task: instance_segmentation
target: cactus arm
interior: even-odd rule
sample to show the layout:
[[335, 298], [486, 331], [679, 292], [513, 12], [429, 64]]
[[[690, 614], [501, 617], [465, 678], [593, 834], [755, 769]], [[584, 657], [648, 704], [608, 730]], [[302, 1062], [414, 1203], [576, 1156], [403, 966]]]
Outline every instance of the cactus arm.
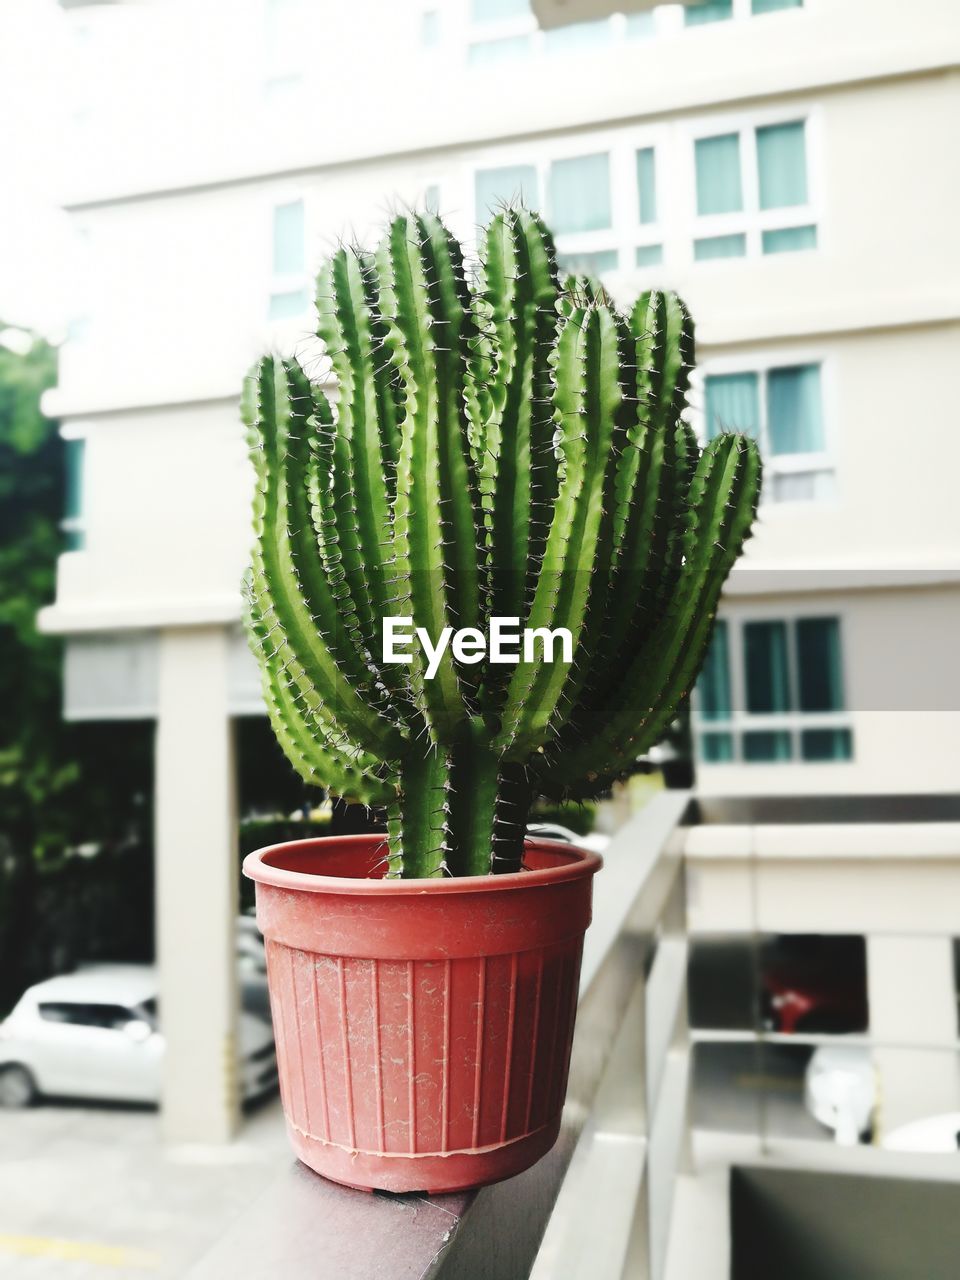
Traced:
[[346, 642], [341, 616], [322, 571], [314, 538], [307, 489], [302, 477], [309, 458], [308, 436], [313, 405], [310, 387], [298, 365], [268, 358], [259, 367], [255, 393], [246, 396], [245, 407], [257, 477], [254, 511], [257, 536], [253, 562], [254, 591], [272, 607], [276, 622], [303, 668], [309, 683], [346, 733], [369, 750], [388, 754], [399, 749], [402, 739], [398, 729], [366, 702], [361, 693], [365, 673], [359, 653]]
[[[562, 455], [560, 487], [527, 625], [531, 628], [567, 628], [571, 634], [575, 651], [580, 640], [601, 533], [608, 470], [616, 439], [616, 424], [622, 401], [619, 358], [619, 337], [616, 317], [605, 305], [595, 304], [573, 312], [561, 329], [557, 347], [555, 410], [559, 449]], [[570, 667], [564, 661], [544, 662], [542, 650], [533, 662], [520, 661], [508, 687], [499, 742], [510, 760], [523, 759], [544, 742]]]
[[377, 286], [372, 271], [355, 252], [341, 248], [320, 273], [317, 291], [318, 334], [324, 341], [338, 384], [338, 410], [332, 475], [343, 585], [354, 605], [363, 644], [371, 656], [380, 652], [379, 619], [389, 611], [384, 561], [388, 553], [390, 537], [389, 495], [385, 465], [390, 459], [393, 442], [389, 409], [393, 399], [378, 370], [384, 358], [378, 347], [377, 319], [368, 299]]
[[[469, 590], [452, 582], [446, 543], [452, 534], [443, 509], [445, 499], [457, 500], [443, 471], [458, 446], [450, 447], [446, 436], [465, 420], [465, 404], [453, 404], [456, 383], [449, 371], [451, 352], [436, 349], [455, 340], [460, 302], [449, 302], [451, 268], [443, 288], [436, 272], [437, 247], [431, 243], [431, 253], [425, 254], [421, 229], [415, 217], [395, 218], [377, 257], [389, 347], [404, 397], [393, 521], [394, 543], [394, 579], [399, 589], [392, 612], [409, 616], [436, 641], [445, 627], [457, 625], [458, 609]], [[466, 714], [459, 678], [448, 648], [433, 679], [427, 679], [424, 659], [417, 646], [408, 670], [414, 696], [423, 718], [443, 741], [451, 741]], [[469, 544], [476, 570], [477, 533], [472, 531]], [[465, 525], [461, 504], [470, 497], [461, 493], [456, 528]], [[474, 571], [474, 587], [480, 583]]]
[[722, 586], [749, 532], [758, 499], [761, 467], [755, 443], [736, 436], [719, 436], [704, 450], [691, 486], [691, 505], [684, 540], [685, 561], [673, 602], [624, 671], [616, 693], [597, 715], [598, 731], [576, 747], [543, 764], [557, 783], [572, 785], [585, 778], [590, 784], [628, 768], [639, 751], [656, 739], [689, 691], [703, 658]]
[[553, 241], [540, 219], [524, 209], [509, 209], [496, 216], [488, 229], [482, 259], [478, 305], [487, 319], [494, 357], [483, 371], [490, 400], [490, 413], [481, 464], [481, 486], [485, 498], [492, 593], [491, 614], [520, 617], [525, 611], [548, 528], [547, 512], [556, 491], [556, 465], [552, 449], [553, 430], [549, 355], [556, 326], [558, 289]]
[[328, 727], [318, 718], [309, 714], [302, 692], [296, 681], [281, 665], [264, 661], [262, 665], [262, 688], [269, 720], [279, 744], [299, 775], [309, 784], [322, 787], [343, 798], [370, 806], [386, 804], [392, 797], [394, 791], [375, 774], [376, 760], [364, 757], [352, 757], [325, 744], [324, 734]]
[[466, 374], [476, 334], [471, 295], [467, 286], [461, 248], [434, 214], [423, 214], [416, 220], [421, 239], [421, 253], [428, 278], [432, 280], [431, 321], [438, 334], [433, 353], [438, 395], [438, 434], [445, 570], [455, 625], [476, 627], [481, 619], [481, 581], [478, 552], [481, 524], [478, 484], [468, 437]]

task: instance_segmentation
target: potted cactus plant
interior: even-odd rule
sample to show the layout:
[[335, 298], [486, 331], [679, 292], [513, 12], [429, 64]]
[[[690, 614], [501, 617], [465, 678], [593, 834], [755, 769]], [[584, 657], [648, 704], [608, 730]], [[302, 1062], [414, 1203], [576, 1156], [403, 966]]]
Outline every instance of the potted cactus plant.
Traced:
[[459, 245], [436, 215], [413, 213], [393, 219], [376, 254], [341, 247], [319, 273], [316, 302], [336, 403], [292, 360], [264, 358], [248, 383], [244, 403], [256, 472], [255, 547], [247, 594], [249, 629], [275, 734], [302, 778], [386, 812], [386, 834], [299, 841], [250, 854], [244, 869], [257, 883], [258, 917], [266, 943], [285, 1112], [294, 1149], [308, 1166], [347, 1185], [395, 1190], [452, 1190], [506, 1177], [530, 1165], [552, 1146], [559, 1130], [596, 855], [524, 837], [534, 797], [585, 797], [602, 791], [659, 738], [689, 694], [710, 635], [720, 589], [751, 528], [761, 468], [753, 441], [723, 434], [701, 449], [684, 419], [694, 328], [680, 299], [662, 292], [643, 294], [627, 316], [589, 281], [559, 282], [551, 235], [536, 213], [509, 206], [492, 219], [469, 274]]

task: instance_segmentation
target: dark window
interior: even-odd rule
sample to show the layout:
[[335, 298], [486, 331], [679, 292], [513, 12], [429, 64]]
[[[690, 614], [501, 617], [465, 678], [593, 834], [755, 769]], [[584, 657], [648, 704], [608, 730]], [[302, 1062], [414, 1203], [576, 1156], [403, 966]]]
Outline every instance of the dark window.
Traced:
[[117, 1005], [74, 1002], [52, 1002], [39, 1005], [40, 1016], [47, 1021], [104, 1029], [119, 1030], [131, 1021], [136, 1020], [136, 1014], [127, 1007]]

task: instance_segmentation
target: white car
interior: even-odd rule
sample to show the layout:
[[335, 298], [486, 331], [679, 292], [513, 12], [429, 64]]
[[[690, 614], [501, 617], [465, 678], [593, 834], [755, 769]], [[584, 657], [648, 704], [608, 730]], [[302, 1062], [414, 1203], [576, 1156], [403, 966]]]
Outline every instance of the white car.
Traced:
[[872, 1131], [877, 1097], [876, 1075], [869, 1050], [858, 1046], [831, 1045], [817, 1048], [806, 1067], [804, 1096], [807, 1109], [814, 1118], [834, 1133], [835, 1141], [841, 1145], [856, 1145]]
[[923, 1154], [960, 1154], [960, 1113], [955, 1112], [931, 1116], [896, 1128], [884, 1137], [881, 1146], [885, 1150]]
[[[92, 965], [40, 983], [28, 989], [0, 1028], [0, 1106], [25, 1107], [39, 1094], [154, 1103], [160, 1101], [161, 1073], [165, 1042], [158, 1026], [157, 973], [147, 965]], [[243, 1099], [252, 1098], [275, 1087], [278, 1079], [274, 1041], [270, 1025], [246, 1013], [240, 1014], [238, 1072]]]

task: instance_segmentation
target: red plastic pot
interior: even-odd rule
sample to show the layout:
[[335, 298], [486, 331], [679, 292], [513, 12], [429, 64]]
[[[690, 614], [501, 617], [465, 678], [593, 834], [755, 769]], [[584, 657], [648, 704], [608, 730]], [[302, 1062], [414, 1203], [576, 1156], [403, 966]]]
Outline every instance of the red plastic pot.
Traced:
[[269, 990], [277, 1044], [282, 1101], [292, 1146], [300, 1159], [319, 1174], [349, 1186], [392, 1191], [454, 1191], [508, 1178], [533, 1164], [553, 1145], [559, 1131], [574, 1025], [583, 937], [591, 917], [592, 877], [602, 864], [598, 856], [550, 841], [528, 841], [523, 872], [498, 876], [417, 880], [384, 880], [385, 846], [377, 835], [301, 841], [273, 846], [247, 856], [243, 872], [257, 882], [257, 920], [266, 942]]

